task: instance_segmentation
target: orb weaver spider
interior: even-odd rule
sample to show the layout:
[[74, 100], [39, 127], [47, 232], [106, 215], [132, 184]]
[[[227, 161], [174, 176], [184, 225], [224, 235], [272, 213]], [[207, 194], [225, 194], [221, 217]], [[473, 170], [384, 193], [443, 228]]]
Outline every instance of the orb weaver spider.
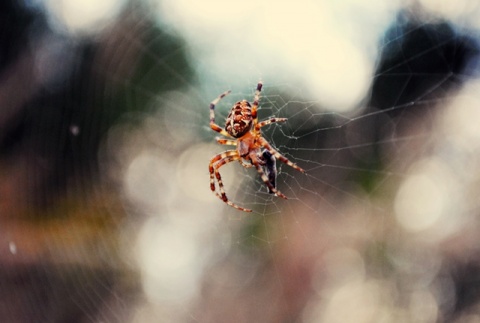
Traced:
[[[225, 127], [223, 129], [215, 123], [215, 107], [219, 101], [229, 94], [230, 90], [225, 92], [220, 95], [210, 103], [210, 128], [224, 136], [233, 139], [220, 138], [216, 138], [217, 142], [222, 145], [227, 145], [236, 146], [236, 149], [225, 151], [212, 157], [209, 164], [210, 182], [211, 191], [224, 202], [230, 206], [242, 211], [251, 212], [251, 209], [244, 208], [237, 205], [230, 201], [227, 197], [219, 170], [223, 165], [235, 161], [239, 161], [242, 166], [247, 168], [255, 167], [262, 180], [267, 187], [270, 193], [285, 199], [288, 198], [276, 188], [276, 159], [303, 173], [306, 171], [289, 160], [272, 147], [262, 135], [261, 128], [274, 123], [287, 121], [287, 118], [280, 118], [272, 117], [264, 121], [258, 122], [257, 111], [259, 104], [260, 95], [263, 85], [261, 81], [257, 83], [253, 104], [245, 100], [239, 101], [235, 103], [226, 119]], [[215, 179], [217, 181], [219, 192], [216, 191]]]

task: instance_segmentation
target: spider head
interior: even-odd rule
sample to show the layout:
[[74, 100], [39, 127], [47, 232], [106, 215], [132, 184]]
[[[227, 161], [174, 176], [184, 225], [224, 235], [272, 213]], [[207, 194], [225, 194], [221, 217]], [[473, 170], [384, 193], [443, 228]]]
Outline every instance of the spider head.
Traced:
[[247, 100], [243, 100], [235, 103], [232, 108], [226, 120], [225, 130], [234, 138], [239, 138], [246, 134], [250, 130], [252, 126], [252, 120], [251, 105]]

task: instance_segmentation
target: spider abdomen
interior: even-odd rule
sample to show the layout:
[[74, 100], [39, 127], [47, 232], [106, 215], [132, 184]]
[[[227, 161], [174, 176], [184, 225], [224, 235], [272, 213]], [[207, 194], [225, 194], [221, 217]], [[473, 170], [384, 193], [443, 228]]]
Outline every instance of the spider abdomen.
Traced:
[[236, 102], [232, 109], [227, 117], [226, 122], [225, 129], [232, 137], [237, 138], [241, 137], [247, 133], [251, 129], [252, 123], [252, 108], [249, 102], [245, 100], [241, 100], [243, 101]]

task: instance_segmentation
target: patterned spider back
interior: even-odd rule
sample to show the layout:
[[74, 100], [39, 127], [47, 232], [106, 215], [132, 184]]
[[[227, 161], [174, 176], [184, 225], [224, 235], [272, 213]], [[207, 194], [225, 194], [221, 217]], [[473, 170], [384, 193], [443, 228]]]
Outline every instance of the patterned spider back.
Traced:
[[252, 106], [247, 100], [243, 100], [235, 103], [226, 119], [225, 129], [231, 136], [235, 138], [239, 138], [245, 135], [251, 128], [253, 123], [252, 120]]

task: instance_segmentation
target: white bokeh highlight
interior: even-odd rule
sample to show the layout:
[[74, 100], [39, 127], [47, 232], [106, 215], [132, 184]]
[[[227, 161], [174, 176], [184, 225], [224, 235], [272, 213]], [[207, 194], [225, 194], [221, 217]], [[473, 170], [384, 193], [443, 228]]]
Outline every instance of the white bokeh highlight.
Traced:
[[423, 174], [409, 177], [401, 186], [395, 201], [396, 216], [400, 224], [407, 229], [413, 231], [419, 231], [427, 229], [433, 225], [440, 219], [448, 201], [448, 193], [445, 186], [437, 184], [434, 179], [427, 175]]
[[138, 250], [137, 254], [138, 262], [142, 269], [142, 275], [144, 291], [149, 299], [154, 302], [163, 301], [182, 301], [189, 298], [196, 292], [199, 277], [203, 268], [201, 259], [200, 246], [196, 243], [196, 239], [183, 230], [180, 230], [175, 224], [163, 223], [157, 218], [151, 218], [144, 225], [137, 244]]
[[[385, 29], [394, 17], [400, 1], [392, 1], [380, 4], [373, 1], [362, 2], [355, 0], [338, 2], [332, 1], [320, 2], [309, 0], [293, 2], [261, 1], [237, 1], [223, 2], [216, 0], [202, 1], [201, 5], [185, 0], [151, 0], [158, 3], [159, 20], [175, 28], [187, 40], [200, 76], [206, 84], [206, 93], [212, 84], [222, 82], [236, 88], [248, 86], [261, 78], [267, 83], [280, 82], [296, 83], [305, 96], [318, 101], [333, 111], [345, 111], [353, 108], [366, 96], [375, 67], [378, 43]], [[363, 14], [359, 15], [356, 9], [361, 10]]]
[[45, 4], [47, 11], [50, 15], [50, 19], [53, 26], [58, 30], [63, 30], [75, 34], [90, 34], [99, 31], [119, 13], [125, 2], [124, 0], [104, 0], [100, 1], [94, 0], [84, 0], [80, 1], [74, 0], [46, 0]]

